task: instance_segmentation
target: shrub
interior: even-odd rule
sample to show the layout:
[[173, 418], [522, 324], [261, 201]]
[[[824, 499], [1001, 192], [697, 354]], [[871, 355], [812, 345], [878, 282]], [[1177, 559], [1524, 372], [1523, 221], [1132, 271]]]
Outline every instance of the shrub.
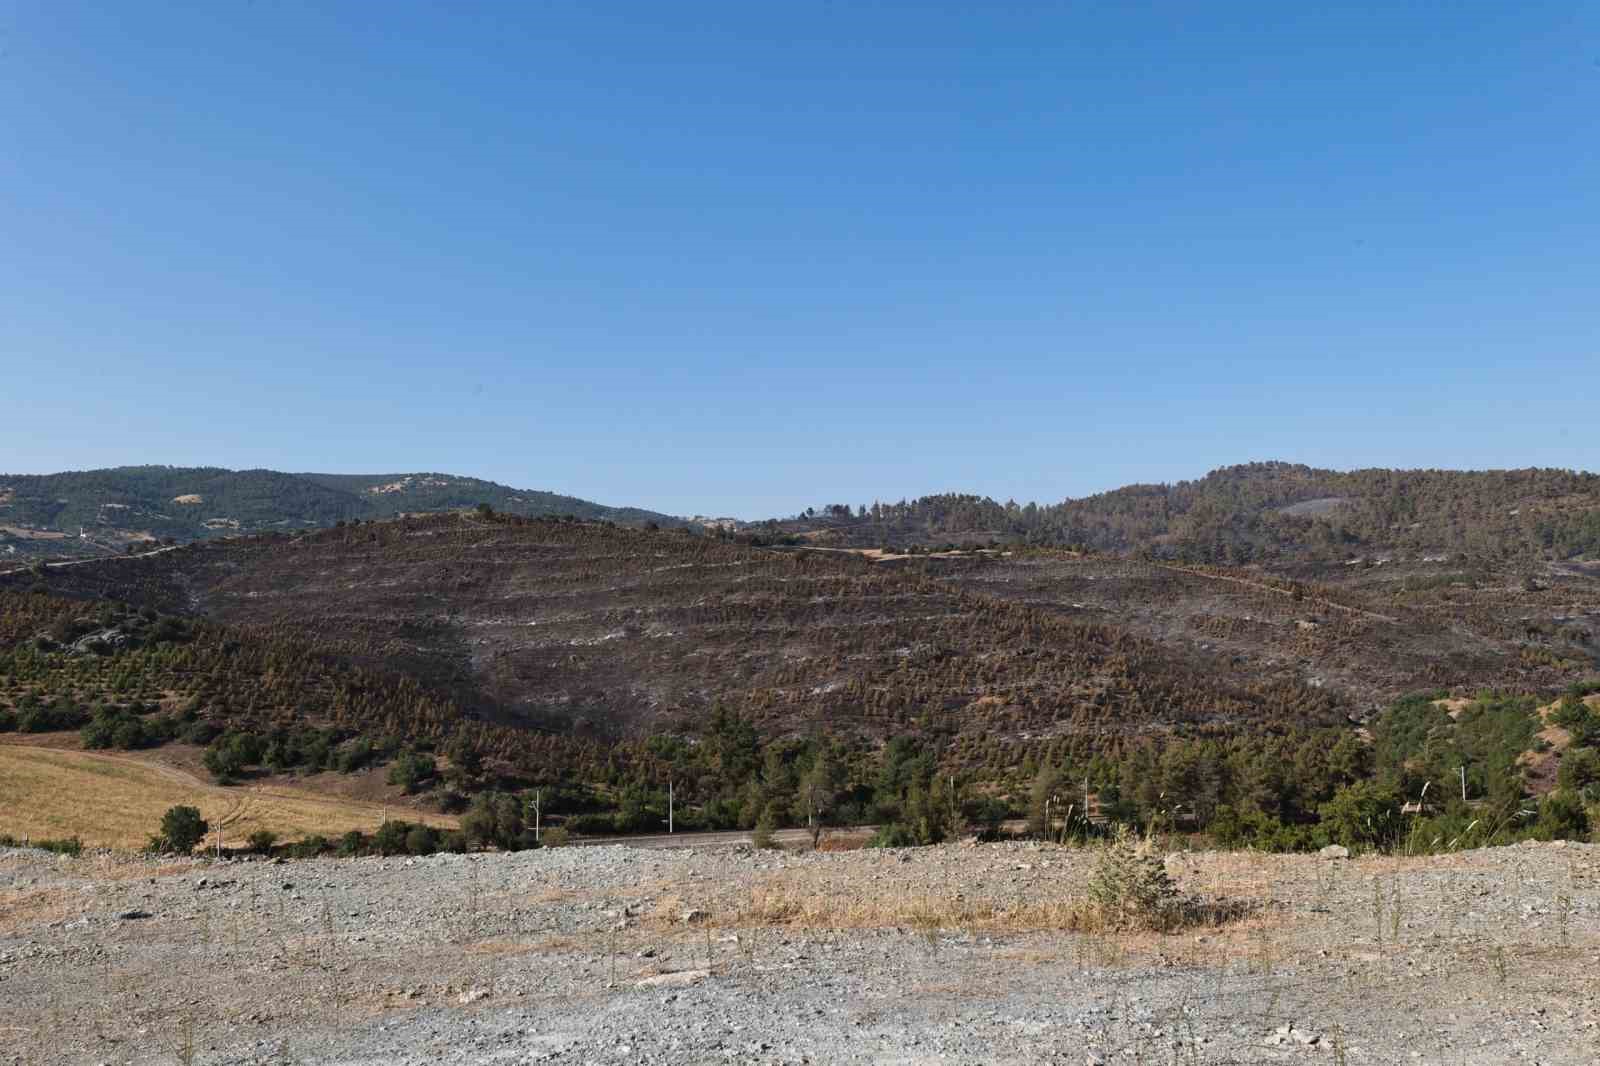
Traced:
[[189, 854], [205, 837], [210, 825], [201, 817], [200, 811], [196, 807], [179, 805], [169, 808], [162, 817], [159, 834], [151, 838], [149, 850]]
[[321, 835], [313, 834], [288, 847], [289, 854], [296, 858], [310, 858], [315, 857], [333, 849], [333, 842]]
[[1589, 838], [1590, 828], [1588, 813], [1580, 796], [1570, 790], [1558, 789], [1547, 795], [1540, 804], [1538, 817], [1533, 829], [1533, 836], [1538, 839], [1547, 840], [1561, 839], [1582, 840]]
[[76, 837], [57, 839], [44, 839], [28, 842], [9, 834], [0, 834], [0, 847], [30, 847], [59, 854], [78, 856], [82, 850], [82, 840]]
[[517, 797], [506, 793], [490, 792], [477, 796], [471, 808], [461, 819], [461, 829], [470, 844], [483, 847], [494, 846], [509, 850], [517, 850], [524, 846], [523, 835], [524, 831], [523, 808]]
[[34, 846], [50, 852], [72, 856], [77, 856], [81, 854], [83, 846], [81, 839], [75, 835], [69, 838], [45, 839], [38, 841]]
[[570, 840], [570, 833], [565, 827], [559, 825], [543, 829], [541, 835], [543, 845], [547, 847], [557, 847], [566, 846]]
[[208, 745], [221, 733], [220, 727], [210, 721], [202, 720], [197, 720], [189, 724], [182, 734], [182, 739], [187, 743], [199, 745]]
[[443, 836], [441, 842], [443, 850], [458, 854], [466, 853], [469, 849], [469, 843], [465, 834], [458, 830], [449, 830]]
[[425, 825], [417, 825], [410, 829], [405, 838], [405, 850], [412, 855], [430, 855], [439, 850], [440, 842], [440, 834], [433, 827]]
[[915, 832], [909, 827], [900, 823], [892, 823], [880, 826], [867, 843], [868, 848], [893, 848], [917, 846], [919, 842]]
[[412, 751], [408, 751], [400, 756], [391, 766], [387, 778], [389, 783], [399, 785], [409, 794], [416, 792], [427, 782], [436, 777], [437, 769], [434, 758]]
[[769, 805], [762, 813], [751, 833], [752, 842], [757, 848], [768, 849], [777, 847], [774, 837], [776, 826], [776, 821]]
[[251, 850], [259, 854], [270, 854], [277, 840], [277, 833], [264, 829], [260, 829], [251, 833], [247, 838], [248, 845]]
[[608, 835], [614, 830], [614, 823], [609, 815], [588, 813], [569, 816], [565, 823], [569, 832], [585, 835]]
[[412, 827], [409, 823], [398, 820], [390, 820], [384, 822], [373, 836], [373, 844], [379, 854], [387, 856], [402, 854], [406, 851], [406, 838]]
[[352, 829], [344, 834], [340, 839], [337, 850], [337, 854], [343, 857], [353, 857], [361, 854], [367, 849], [367, 840], [364, 834], [359, 830]]
[[89, 749], [110, 748], [133, 750], [160, 743], [166, 739], [167, 725], [164, 719], [148, 723], [130, 710], [119, 708], [102, 708], [96, 710], [93, 720], [82, 728], [81, 735], [84, 747]]
[[86, 711], [72, 703], [70, 699], [63, 697], [53, 705], [40, 705], [19, 709], [17, 716], [17, 730], [26, 733], [38, 733], [59, 731], [79, 728], [90, 720]]
[[1573, 745], [1578, 746], [1593, 744], [1600, 736], [1600, 717], [1579, 698], [1568, 696], [1560, 700], [1550, 718], [1553, 723], [1567, 730], [1571, 735]]
[[1347, 846], [1378, 844], [1392, 840], [1399, 831], [1402, 797], [1390, 786], [1374, 779], [1354, 783], [1339, 790], [1332, 799], [1320, 806], [1319, 813], [1322, 824], [1331, 840]]
[[1177, 889], [1166, 871], [1163, 860], [1150, 840], [1138, 837], [1122, 825], [1111, 845], [1101, 853], [1090, 882], [1088, 896], [1092, 915], [1097, 924], [1112, 929], [1166, 930], [1177, 924], [1180, 908]]
[[336, 763], [337, 769], [342, 773], [352, 773], [365, 767], [374, 757], [374, 746], [368, 738], [358, 737], [346, 744], [337, 754]]
[[239, 776], [247, 767], [260, 763], [264, 755], [262, 739], [253, 733], [230, 730], [214, 741], [207, 750], [202, 762], [219, 782], [230, 782]]
[[1569, 749], [1563, 754], [1558, 771], [1558, 784], [1560, 788], [1583, 792], [1587, 787], [1600, 781], [1600, 752], [1593, 748], [1583, 748], [1575, 747]]

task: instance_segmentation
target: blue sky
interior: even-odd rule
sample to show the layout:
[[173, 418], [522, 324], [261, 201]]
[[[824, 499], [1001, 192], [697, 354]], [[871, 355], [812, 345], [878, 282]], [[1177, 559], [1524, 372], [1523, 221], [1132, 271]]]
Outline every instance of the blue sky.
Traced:
[[673, 512], [763, 516], [836, 500], [857, 503], [953, 490], [1046, 501], [1268, 457], [1329, 466], [1600, 466], [1600, 7], [1591, 3], [1313, 4], [631, 3], [84, 3], [0, 0], [0, 383], [0, 470], [16, 473], [146, 462], [349, 472], [443, 470]]

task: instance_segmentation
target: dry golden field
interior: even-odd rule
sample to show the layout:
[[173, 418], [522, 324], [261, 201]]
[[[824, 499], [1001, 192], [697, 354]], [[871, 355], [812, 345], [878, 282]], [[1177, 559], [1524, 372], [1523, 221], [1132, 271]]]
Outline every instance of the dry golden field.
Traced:
[[[36, 838], [80, 837], [87, 846], [140, 847], [156, 829], [165, 809], [178, 804], [194, 805], [213, 826], [223, 825], [224, 842], [239, 841], [256, 829], [269, 829], [288, 842], [313, 834], [333, 836], [352, 829], [373, 830], [384, 820], [385, 806], [278, 785], [225, 787], [208, 783], [185, 772], [131, 756], [0, 743], [0, 833]], [[454, 828], [457, 819], [399, 808], [386, 809], [394, 817]]]

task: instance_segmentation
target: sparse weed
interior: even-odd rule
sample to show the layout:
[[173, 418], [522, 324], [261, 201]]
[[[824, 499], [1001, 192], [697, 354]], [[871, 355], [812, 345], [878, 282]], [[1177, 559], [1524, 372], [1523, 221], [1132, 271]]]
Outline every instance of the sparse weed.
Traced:
[[1398, 877], [1391, 878], [1391, 899], [1390, 912], [1391, 922], [1390, 935], [1391, 943], [1398, 944], [1403, 921], [1404, 903], [1400, 888]]

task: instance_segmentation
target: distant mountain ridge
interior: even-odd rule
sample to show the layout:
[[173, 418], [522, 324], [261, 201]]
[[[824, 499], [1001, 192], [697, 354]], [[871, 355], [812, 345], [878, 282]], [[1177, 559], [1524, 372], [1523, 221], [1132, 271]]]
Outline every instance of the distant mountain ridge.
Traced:
[[123, 550], [151, 539], [201, 539], [238, 533], [330, 526], [340, 522], [391, 517], [404, 513], [444, 511], [486, 504], [495, 510], [529, 517], [562, 516], [636, 524], [682, 525], [681, 519], [638, 508], [614, 507], [551, 492], [518, 489], [486, 480], [434, 472], [353, 475], [148, 465], [35, 475], [0, 475], [0, 558], [40, 555], [81, 555]]
[[1479, 471], [1372, 469], [1334, 471], [1281, 462], [1257, 462], [1218, 469], [1197, 480], [1165, 484], [1139, 484], [1052, 505], [1004, 503], [976, 495], [948, 494], [854, 509], [841, 505], [769, 524], [769, 532], [802, 537], [815, 544], [862, 547], [998, 542], [1081, 547], [1096, 551], [1229, 564], [1298, 559], [1337, 560], [1391, 553], [1460, 552], [1487, 558], [1568, 558], [1600, 555], [1600, 475], [1557, 468]]
[[445, 473], [323, 474], [197, 467], [137, 466], [44, 475], [0, 475], [0, 563], [24, 557], [103, 554], [162, 539], [193, 540], [461, 509], [487, 504], [496, 511], [528, 517], [564, 516], [639, 525], [689, 526], [756, 543], [805, 543], [815, 547], [916, 548], [994, 543], [1076, 547], [1098, 552], [1233, 565], [1258, 563], [1463, 554], [1485, 560], [1600, 558], [1600, 475], [1558, 468], [1470, 471], [1375, 468], [1338, 472], [1282, 462], [1256, 462], [1221, 468], [1193, 481], [1135, 485], [1054, 504], [1018, 504], [970, 494], [945, 494], [854, 508], [839, 503], [790, 518], [748, 523], [727, 519], [686, 519]]

